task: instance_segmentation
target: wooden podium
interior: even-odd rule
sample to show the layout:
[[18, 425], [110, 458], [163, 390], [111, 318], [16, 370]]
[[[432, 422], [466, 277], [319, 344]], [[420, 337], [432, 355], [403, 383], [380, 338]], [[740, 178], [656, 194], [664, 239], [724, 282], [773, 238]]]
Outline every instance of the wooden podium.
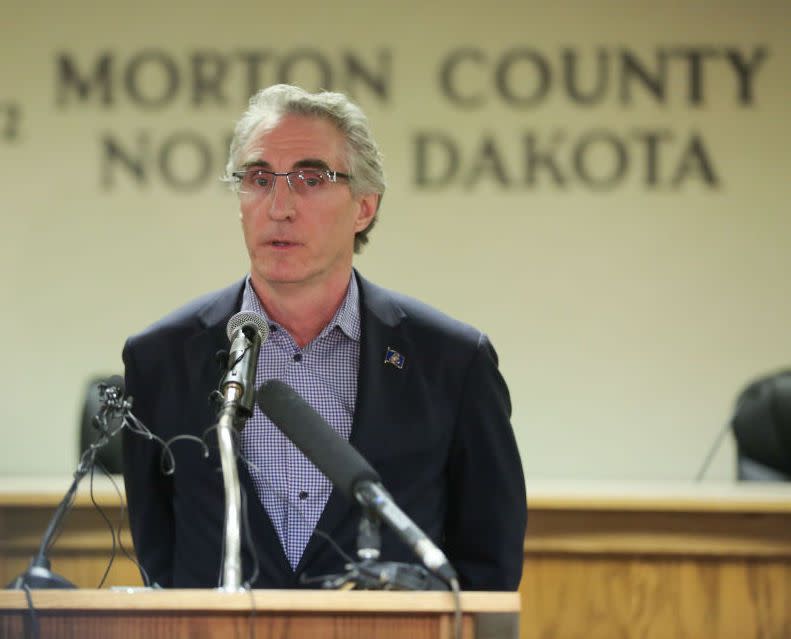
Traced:
[[[80, 590], [68, 591], [42, 590], [31, 591], [41, 639], [128, 639], [139, 637], [147, 639], [171, 638], [273, 639], [454, 639], [454, 600], [449, 592], [388, 592], [292, 590], [260, 590], [237, 593], [227, 593], [210, 590]], [[519, 594], [515, 593], [466, 592], [461, 595], [464, 639], [516, 639], [518, 634]], [[24, 591], [1, 591], [0, 596], [0, 639], [30, 637], [31, 619]]]

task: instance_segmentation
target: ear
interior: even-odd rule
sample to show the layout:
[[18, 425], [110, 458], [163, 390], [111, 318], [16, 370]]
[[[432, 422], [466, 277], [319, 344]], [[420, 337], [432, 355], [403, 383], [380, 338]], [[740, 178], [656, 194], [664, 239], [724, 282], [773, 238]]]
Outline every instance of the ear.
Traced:
[[361, 195], [358, 202], [357, 212], [354, 227], [355, 233], [362, 231], [370, 225], [376, 214], [380, 196], [376, 194]]

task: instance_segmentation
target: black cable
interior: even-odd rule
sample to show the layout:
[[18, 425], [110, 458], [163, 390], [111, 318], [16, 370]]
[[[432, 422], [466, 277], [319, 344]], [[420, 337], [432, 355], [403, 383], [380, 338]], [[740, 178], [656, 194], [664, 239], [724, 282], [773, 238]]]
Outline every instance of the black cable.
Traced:
[[150, 577], [145, 569], [139, 562], [135, 556], [127, 550], [123, 543], [122, 538], [123, 527], [126, 519], [126, 505], [120, 490], [112, 475], [109, 472], [106, 467], [97, 460], [97, 464], [100, 469], [108, 479], [116, 492], [119, 499], [119, 517], [117, 527], [117, 534], [118, 546], [125, 557], [129, 560], [137, 567], [141, 574], [145, 587], [151, 587]]
[[711, 463], [721, 446], [726, 434], [730, 431], [731, 427], [730, 421], [728, 422], [719, 433], [708, 453], [704, 461], [702, 466], [695, 477], [695, 481], [698, 482], [702, 480]]
[[96, 502], [94, 491], [94, 478], [96, 463], [94, 459], [94, 463], [91, 467], [89, 486], [91, 500], [94, 506], [106, 523], [111, 533], [112, 544], [111, 555], [103, 575], [96, 589], [101, 589], [104, 584], [112, 566], [116, 555], [116, 538], [114, 526], [100, 505]]
[[[181, 440], [194, 441], [202, 445], [204, 458], [208, 458], [210, 454], [208, 448], [203, 440], [196, 436], [187, 434], [183, 434], [172, 437], [166, 441], [160, 440], [164, 446], [161, 459], [161, 470], [165, 476], [169, 476], [175, 474], [175, 457], [171, 449], [171, 445], [175, 442]], [[166, 452], [170, 461], [170, 466], [166, 468], [165, 461], [165, 456]]]
[[24, 590], [28, 607], [27, 609], [30, 620], [30, 626], [29, 628], [30, 632], [26, 632], [26, 637], [32, 637], [32, 639], [39, 639], [40, 633], [38, 618], [32, 599], [32, 594], [30, 588], [27, 583], [22, 583], [22, 589]]
[[316, 527], [314, 530], [315, 533], [330, 543], [337, 553], [346, 561], [352, 564], [357, 565], [361, 562], [359, 562], [348, 555], [337, 543], [330, 535], [320, 529]]
[[[151, 431], [135, 416], [130, 412], [124, 413], [123, 425], [127, 427], [129, 431], [150, 440], [157, 442], [162, 448], [162, 454], [160, 462], [160, 469], [164, 476], [171, 476], [175, 471], [175, 458], [170, 448], [169, 443], [174, 440], [165, 441]], [[179, 436], [176, 438], [187, 437], [192, 437], [197, 440], [200, 439], [193, 436]], [[204, 451], [204, 455], [208, 457], [208, 451]], [[200, 440], [199, 443], [204, 444]], [[165, 463], [169, 460], [169, 464]]]

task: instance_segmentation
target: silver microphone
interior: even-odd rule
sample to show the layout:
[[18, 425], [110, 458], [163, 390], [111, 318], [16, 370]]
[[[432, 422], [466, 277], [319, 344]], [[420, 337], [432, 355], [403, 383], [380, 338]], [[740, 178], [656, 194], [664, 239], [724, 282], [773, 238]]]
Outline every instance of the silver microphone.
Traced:
[[255, 401], [255, 378], [260, 348], [269, 336], [269, 328], [265, 319], [256, 313], [244, 311], [233, 315], [228, 322], [226, 332], [231, 344], [227, 365], [227, 371], [220, 384], [220, 389], [226, 404], [234, 405], [239, 416], [249, 418], [252, 414]]

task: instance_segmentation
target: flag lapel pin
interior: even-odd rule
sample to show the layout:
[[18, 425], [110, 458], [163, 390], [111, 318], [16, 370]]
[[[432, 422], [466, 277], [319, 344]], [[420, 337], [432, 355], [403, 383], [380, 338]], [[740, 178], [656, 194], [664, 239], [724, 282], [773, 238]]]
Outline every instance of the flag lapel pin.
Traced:
[[384, 364], [393, 366], [399, 369], [403, 369], [405, 361], [405, 357], [391, 347], [387, 346], [384, 362]]

